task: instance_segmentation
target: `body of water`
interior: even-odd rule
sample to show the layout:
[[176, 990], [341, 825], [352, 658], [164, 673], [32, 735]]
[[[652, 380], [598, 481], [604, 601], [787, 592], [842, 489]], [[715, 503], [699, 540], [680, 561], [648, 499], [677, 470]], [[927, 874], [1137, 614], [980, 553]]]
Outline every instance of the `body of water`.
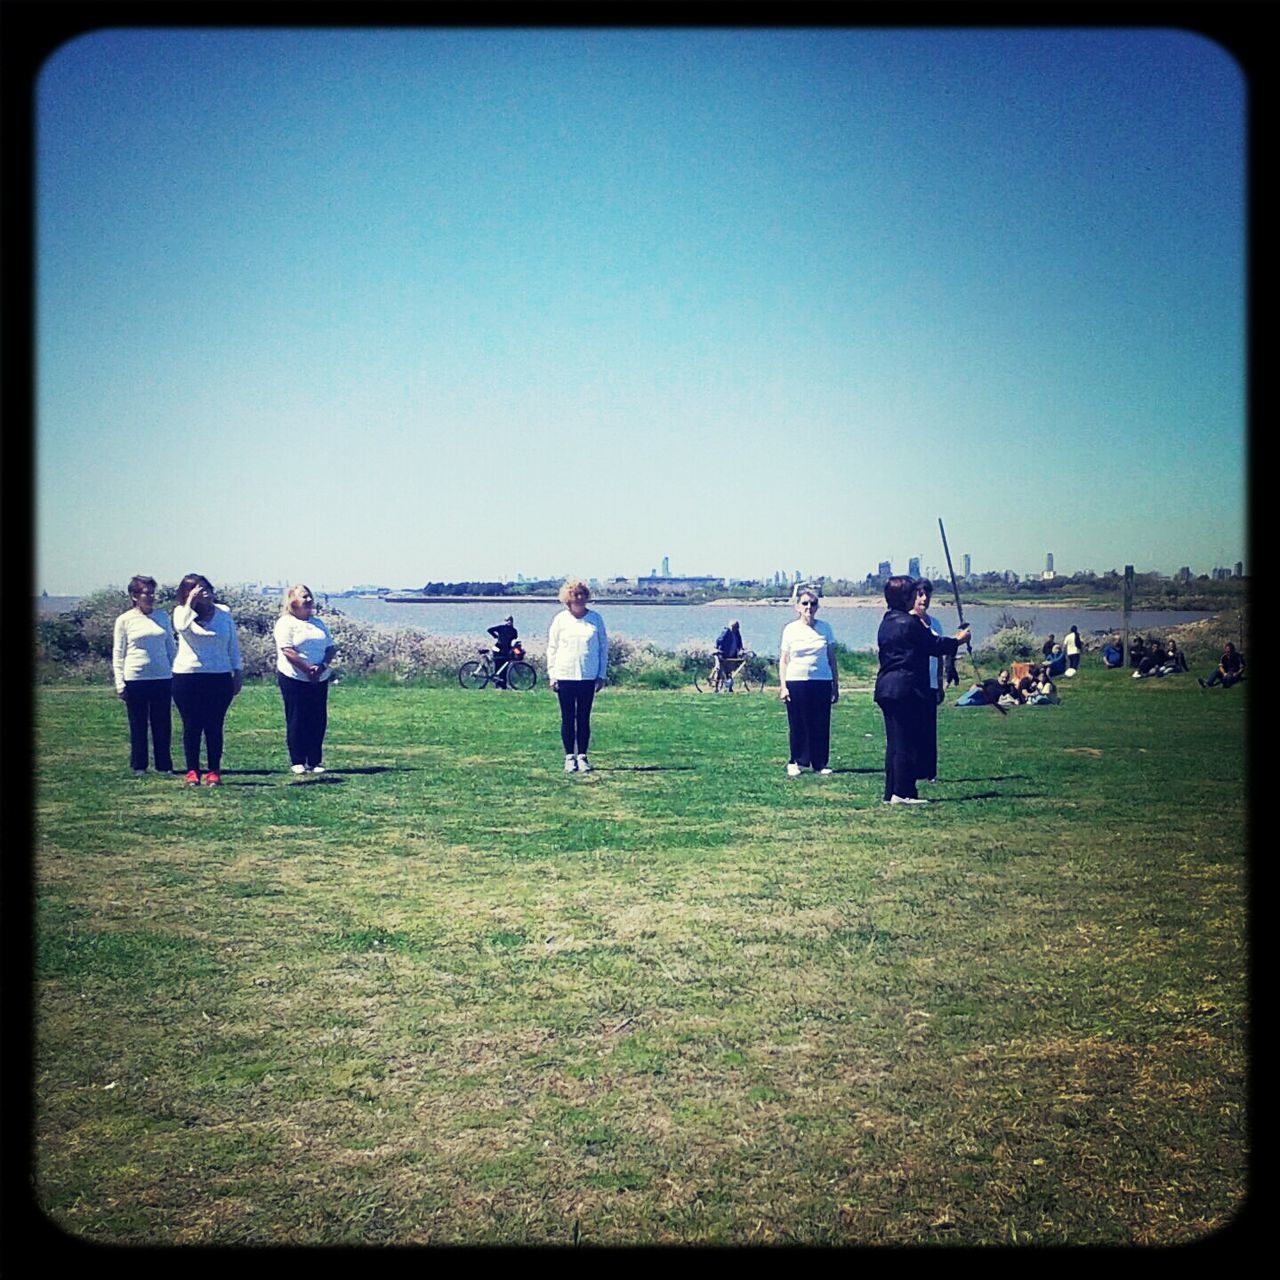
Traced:
[[[746, 646], [763, 655], [776, 658], [782, 628], [797, 616], [790, 604], [738, 605], [602, 605], [599, 610], [609, 630], [671, 651], [686, 640], [710, 646], [729, 620], [738, 619]], [[561, 607], [558, 603], [525, 603], [391, 604], [372, 598], [334, 598], [330, 605], [361, 621], [388, 628], [407, 628], [441, 636], [470, 636], [480, 645], [487, 640], [487, 628], [498, 624], [509, 611], [523, 638], [544, 639], [551, 620]], [[1060, 639], [1074, 622], [1088, 645], [1093, 631], [1118, 629], [1123, 622], [1120, 610], [1017, 607], [1008, 610], [1020, 621], [1028, 621], [1038, 637], [1052, 632]], [[883, 606], [828, 606], [818, 612], [831, 626], [839, 642], [852, 649], [874, 649]], [[1171, 626], [1204, 619], [1207, 613], [1190, 611], [1135, 611], [1130, 618], [1133, 631], [1163, 637]], [[1000, 607], [973, 605], [965, 608], [977, 645], [985, 642], [1006, 610]], [[958, 620], [954, 606], [936, 604], [933, 612], [950, 635]]]

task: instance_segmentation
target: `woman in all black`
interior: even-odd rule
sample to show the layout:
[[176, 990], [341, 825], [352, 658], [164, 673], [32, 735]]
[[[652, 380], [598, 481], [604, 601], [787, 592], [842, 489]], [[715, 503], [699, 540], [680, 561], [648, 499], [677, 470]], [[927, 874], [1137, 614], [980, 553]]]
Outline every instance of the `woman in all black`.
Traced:
[[891, 804], [927, 804], [916, 794], [917, 756], [928, 729], [926, 699], [931, 696], [929, 685], [929, 657], [954, 656], [969, 634], [966, 625], [951, 638], [933, 635], [910, 611], [915, 601], [916, 582], [910, 577], [894, 576], [885, 583], [884, 593], [888, 608], [878, 631], [879, 665], [874, 697], [885, 719], [886, 741], [884, 801]]

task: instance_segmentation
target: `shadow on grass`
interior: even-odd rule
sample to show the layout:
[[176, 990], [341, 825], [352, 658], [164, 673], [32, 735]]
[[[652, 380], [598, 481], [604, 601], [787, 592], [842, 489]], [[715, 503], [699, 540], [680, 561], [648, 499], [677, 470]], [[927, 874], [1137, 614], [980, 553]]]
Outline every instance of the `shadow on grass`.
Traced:
[[619, 773], [624, 772], [674, 772], [683, 771], [690, 772], [694, 771], [694, 766], [664, 765], [648, 765], [620, 766], [593, 766], [593, 772]]

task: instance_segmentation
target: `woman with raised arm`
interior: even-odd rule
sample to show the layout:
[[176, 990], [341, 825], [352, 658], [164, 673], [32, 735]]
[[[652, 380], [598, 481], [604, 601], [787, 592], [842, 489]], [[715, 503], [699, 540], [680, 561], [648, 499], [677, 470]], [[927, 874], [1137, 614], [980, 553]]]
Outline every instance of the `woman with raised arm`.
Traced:
[[327, 698], [336, 648], [326, 623], [314, 613], [314, 595], [306, 585], [298, 584], [289, 589], [285, 597], [283, 610], [273, 629], [277, 650], [277, 681], [283, 699], [287, 746], [293, 774], [323, 774], [323, 742], [327, 726]]
[[[177, 639], [177, 653], [173, 666], [173, 696], [183, 722], [183, 744], [187, 786], [219, 787], [225, 714], [241, 687], [243, 674], [236, 626], [228, 607], [216, 602], [213, 586], [203, 575], [187, 574], [179, 584], [172, 620]], [[200, 768], [200, 748], [204, 741], [208, 767], [202, 778]]]
[[886, 741], [884, 803], [895, 804], [927, 804], [917, 794], [918, 762], [926, 729], [924, 706], [928, 684], [928, 661], [931, 656], [953, 656], [968, 637], [967, 623], [951, 638], [934, 635], [911, 611], [916, 599], [916, 582], [908, 576], [889, 577], [884, 589], [887, 610], [878, 630], [879, 662], [874, 698], [885, 719]]
[[807, 767], [822, 775], [830, 775], [829, 761], [831, 709], [840, 697], [835, 638], [830, 625], [816, 618], [820, 600], [814, 590], [807, 588], [800, 590], [795, 607], [798, 618], [782, 630], [779, 654], [779, 696], [787, 708], [790, 752], [787, 773], [789, 777], [797, 777]]
[[135, 778], [146, 775], [148, 764], [148, 726], [157, 773], [172, 773], [173, 765], [171, 753], [172, 724], [171, 719], [172, 665], [177, 650], [169, 615], [155, 608], [156, 579], [138, 574], [129, 582], [128, 593], [133, 606], [115, 619], [113, 645], [113, 672], [117, 695], [126, 705], [130, 734], [130, 762]]
[[592, 772], [588, 754], [591, 730], [590, 717], [594, 696], [603, 687], [607, 671], [608, 643], [604, 621], [597, 612], [589, 608], [590, 588], [583, 580], [569, 580], [560, 588], [559, 599], [566, 607], [552, 619], [549, 630], [546, 655], [547, 672], [551, 689], [557, 694], [561, 713], [561, 736], [565, 755], [564, 772]]

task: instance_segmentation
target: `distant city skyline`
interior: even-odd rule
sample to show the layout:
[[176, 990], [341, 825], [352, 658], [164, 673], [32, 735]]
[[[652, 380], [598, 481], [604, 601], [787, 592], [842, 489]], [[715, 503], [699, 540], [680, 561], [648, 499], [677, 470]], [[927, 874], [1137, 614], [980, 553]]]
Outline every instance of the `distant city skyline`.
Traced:
[[1186, 29], [312, 29], [95, 29], [52, 53], [36, 87], [35, 588], [75, 595], [145, 572], [167, 582], [196, 569], [216, 582], [507, 581], [539, 564], [586, 577], [645, 573], [668, 555], [673, 572], [864, 577], [879, 561], [941, 563], [936, 520], [975, 568], [1031, 575], [1051, 550], [1060, 576], [1082, 570], [1203, 571], [1245, 560], [1245, 77], [1232, 52]]

